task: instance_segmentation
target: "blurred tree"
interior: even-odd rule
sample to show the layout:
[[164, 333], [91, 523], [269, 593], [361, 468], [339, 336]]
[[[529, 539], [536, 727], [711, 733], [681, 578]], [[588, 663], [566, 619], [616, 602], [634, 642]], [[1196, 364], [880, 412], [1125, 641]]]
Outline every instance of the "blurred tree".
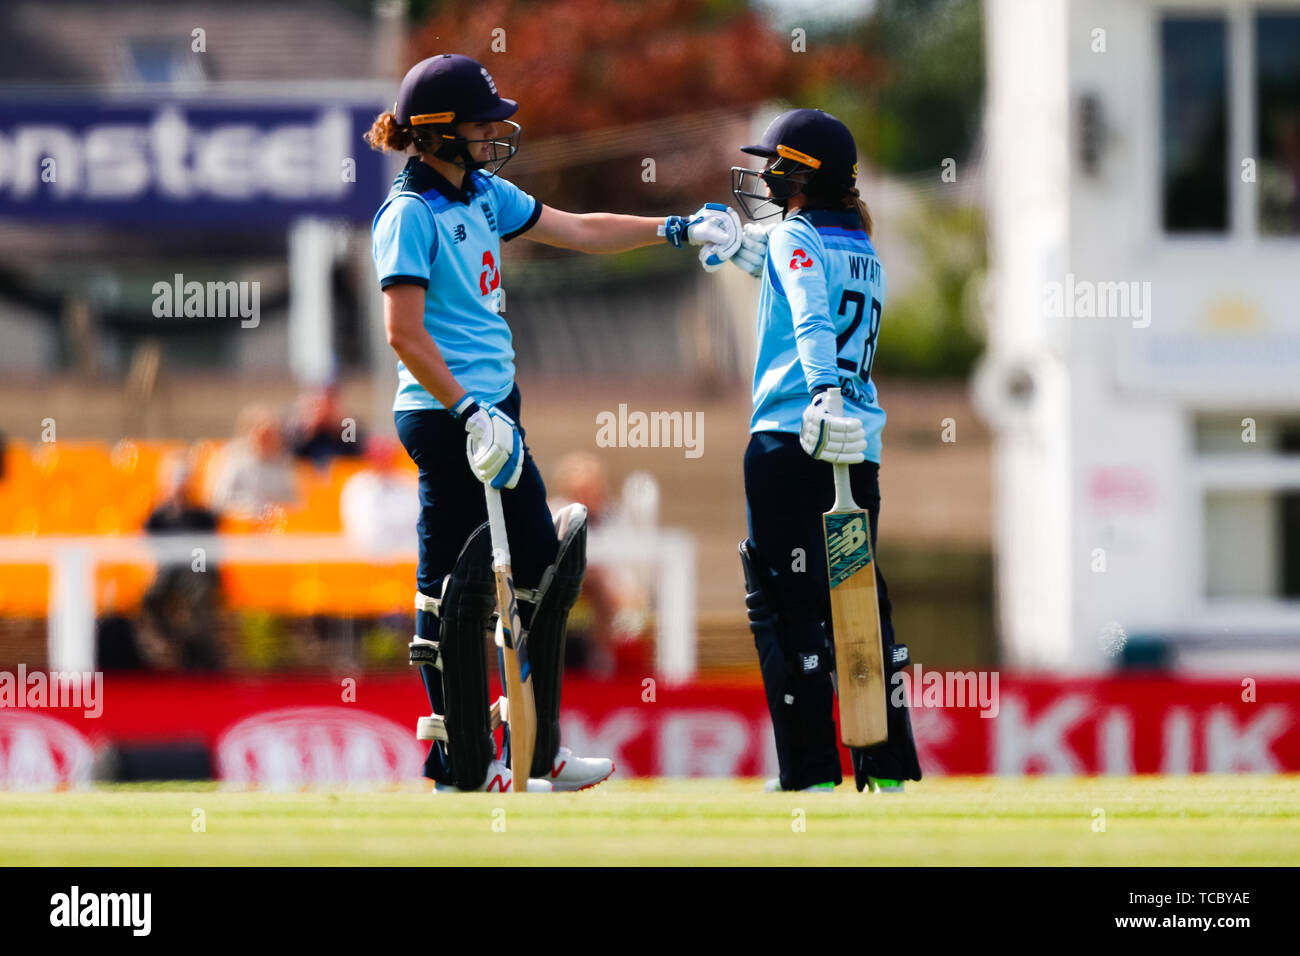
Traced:
[[917, 377], [962, 378], [968, 374], [984, 345], [980, 291], [987, 261], [985, 223], [981, 209], [966, 205], [920, 202], [914, 214], [899, 227], [903, 237], [916, 252], [923, 278], [913, 283], [903, 296], [885, 303], [882, 319], [880, 354], [872, 369], [877, 377]]
[[984, 54], [980, 0], [880, 0], [873, 16], [853, 32], [853, 38], [884, 63], [881, 77], [865, 96], [833, 83], [818, 96], [827, 110], [843, 118], [856, 135], [860, 155], [880, 170], [918, 183], [917, 199], [912, 210], [893, 226], [912, 249], [922, 277], [903, 294], [886, 303], [880, 356], [874, 368], [880, 376], [959, 378], [966, 376], [983, 348], [984, 334], [979, 298], [986, 259], [987, 240], [982, 210], [968, 204], [970, 192], [941, 185], [941, 165], [946, 158], [957, 159], [959, 175], [966, 184], [979, 133], [984, 91]]
[[666, 0], [649, 4], [630, 0], [449, 0], [438, 4], [413, 39], [411, 60], [443, 52], [460, 52], [481, 60], [493, 75], [503, 94], [520, 100], [518, 120], [534, 137], [590, 130], [718, 108], [744, 109], [773, 98], [796, 99], [833, 81], [860, 88], [880, 75], [878, 60], [855, 44], [836, 39], [811, 44], [806, 52], [794, 52], [790, 35], [778, 32], [740, 0]]
[[[879, 61], [858, 46], [836, 37], [809, 42], [807, 52], [795, 52], [789, 33], [780, 32], [740, 0], [667, 0], [651, 3], [622, 0], [447, 0], [436, 5], [411, 39], [410, 61], [442, 52], [461, 52], [485, 63], [502, 94], [520, 101], [517, 119], [525, 131], [521, 151], [506, 175], [560, 209], [663, 213], [706, 200], [729, 200], [728, 168], [745, 160], [734, 148], [751, 135], [747, 127], [753, 108], [777, 98], [811, 104], [813, 93], [836, 81], [861, 91], [880, 74]], [[642, 175], [647, 158], [656, 160], [653, 180]], [[525, 256], [563, 255], [529, 247]]]
[[937, 170], [943, 158], [966, 159], [975, 143], [981, 119], [985, 77], [981, 3], [977, 0], [882, 0], [866, 30], [866, 48], [887, 56], [887, 67], [875, 91], [854, 112], [861, 131], [860, 148], [877, 165], [892, 172], [905, 173]]

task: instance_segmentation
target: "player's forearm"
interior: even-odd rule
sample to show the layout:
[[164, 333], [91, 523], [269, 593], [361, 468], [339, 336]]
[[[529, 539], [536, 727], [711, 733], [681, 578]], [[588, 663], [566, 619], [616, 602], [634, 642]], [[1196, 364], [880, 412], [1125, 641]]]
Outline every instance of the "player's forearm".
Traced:
[[407, 339], [399, 339], [395, 341], [390, 337], [390, 344], [407, 369], [414, 376], [418, 383], [446, 408], [450, 409], [466, 392], [449, 369], [431, 337], [424, 333], [422, 343], [417, 335]]
[[664, 241], [657, 231], [664, 219], [658, 218], [606, 213], [575, 214], [545, 207], [537, 223], [526, 233], [525, 237], [545, 244], [587, 253], [615, 253], [651, 245]]
[[657, 230], [664, 220], [656, 218], [606, 213], [591, 213], [582, 216], [584, 230], [579, 251], [595, 253], [614, 253], [643, 247], [664, 242]]
[[423, 324], [424, 290], [417, 286], [393, 286], [386, 290], [385, 326], [388, 343], [417, 382], [446, 408], [451, 408], [465, 392], [452, 374], [435, 343]]

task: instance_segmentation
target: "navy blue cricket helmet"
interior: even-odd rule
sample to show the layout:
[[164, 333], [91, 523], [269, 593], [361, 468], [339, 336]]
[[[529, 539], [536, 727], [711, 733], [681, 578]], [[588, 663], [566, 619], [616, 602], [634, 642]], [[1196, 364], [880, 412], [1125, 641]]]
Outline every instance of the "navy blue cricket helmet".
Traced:
[[[516, 153], [521, 127], [508, 119], [519, 109], [516, 101], [500, 97], [492, 76], [478, 61], [460, 54], [442, 54], [425, 59], [414, 65], [403, 78], [394, 109], [398, 125], [416, 130], [416, 145], [442, 159], [462, 165], [468, 170], [488, 168], [493, 175]], [[455, 124], [464, 122], [494, 122], [508, 128], [503, 136], [480, 140], [468, 139], [456, 133]], [[489, 160], [479, 161], [471, 155], [469, 145], [478, 142], [491, 143]]]
[[849, 129], [836, 117], [818, 109], [794, 109], [781, 114], [767, 128], [758, 144], [743, 147], [741, 151], [775, 161], [762, 170], [732, 167], [732, 192], [750, 219], [767, 218], [785, 209], [790, 198], [801, 189], [815, 202], [834, 203], [855, 185], [858, 171], [856, 145]]

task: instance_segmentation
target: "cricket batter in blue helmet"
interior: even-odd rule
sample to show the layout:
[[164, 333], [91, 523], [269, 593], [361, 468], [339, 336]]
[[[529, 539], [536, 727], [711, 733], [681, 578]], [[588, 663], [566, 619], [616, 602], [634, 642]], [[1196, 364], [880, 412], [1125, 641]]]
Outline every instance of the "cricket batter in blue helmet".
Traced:
[[586, 511], [580, 503], [552, 516], [543, 479], [525, 441], [510, 328], [504, 316], [501, 244], [519, 238], [591, 253], [614, 253], [662, 242], [698, 246], [705, 269], [717, 269], [745, 244], [738, 215], [728, 207], [710, 203], [689, 217], [652, 218], [604, 213], [574, 214], [549, 207], [498, 175], [518, 148], [517, 102], [500, 96], [490, 72], [469, 57], [445, 53], [419, 62], [404, 76], [394, 110], [379, 115], [365, 138], [373, 148], [411, 154], [373, 221], [373, 258], [384, 297], [387, 340], [398, 357], [399, 385], [393, 409], [399, 438], [418, 468], [420, 505], [415, 637], [410, 646], [434, 714], [418, 722], [417, 735], [433, 742], [424, 770], [440, 789], [505, 791], [513, 785], [507, 762], [498, 757], [489, 702], [484, 638], [495, 604], [492, 555], [483, 484], [501, 490], [521, 622], [528, 644], [537, 714], [537, 734], [528, 790], [577, 790], [598, 784], [614, 771], [610, 758], [577, 756], [560, 743], [560, 701], [566, 625], [585, 573]]
[[[885, 272], [871, 240], [872, 220], [857, 188], [857, 150], [852, 134], [840, 120], [817, 109], [793, 109], [774, 119], [759, 143], [742, 149], [766, 161], [761, 169], [732, 167], [733, 195], [752, 220], [782, 217], [775, 225], [745, 224], [742, 247], [730, 261], [761, 279], [751, 435], [743, 464], [750, 536], [740, 544], [750, 622], [772, 721], [780, 771], [769, 790], [831, 789], [842, 781], [833, 707], [835, 661], [822, 516], [834, 502], [833, 464], [848, 464], [854, 501], [868, 510], [871, 541], [875, 543], [880, 506], [878, 478], [885, 415], [870, 373], [878, 350], [886, 288]], [[903, 780], [921, 778], [907, 707], [888, 703], [888, 741], [873, 747], [850, 749], [858, 790], [901, 791]], [[895, 643], [887, 587], [875, 560], [886, 680], [908, 663], [906, 646]], [[840, 388], [844, 408], [835, 412], [826, 393]]]

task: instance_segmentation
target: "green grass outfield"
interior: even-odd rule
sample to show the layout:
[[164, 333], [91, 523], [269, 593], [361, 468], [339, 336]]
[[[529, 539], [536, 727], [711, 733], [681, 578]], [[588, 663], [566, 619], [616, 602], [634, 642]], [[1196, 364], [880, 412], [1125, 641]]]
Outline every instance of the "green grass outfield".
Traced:
[[[1041, 865], [1300, 865], [1300, 776], [1278, 776], [1087, 778], [941, 778], [910, 785], [904, 796], [859, 794], [846, 784], [833, 793], [763, 794], [760, 781], [616, 781], [579, 794], [432, 794], [414, 790], [375, 793], [321, 792], [282, 794], [222, 791], [214, 785], [125, 785], [58, 794], [0, 794], [0, 865], [234, 865], [658, 864]], [[205, 832], [194, 832], [195, 810], [202, 810]]]

